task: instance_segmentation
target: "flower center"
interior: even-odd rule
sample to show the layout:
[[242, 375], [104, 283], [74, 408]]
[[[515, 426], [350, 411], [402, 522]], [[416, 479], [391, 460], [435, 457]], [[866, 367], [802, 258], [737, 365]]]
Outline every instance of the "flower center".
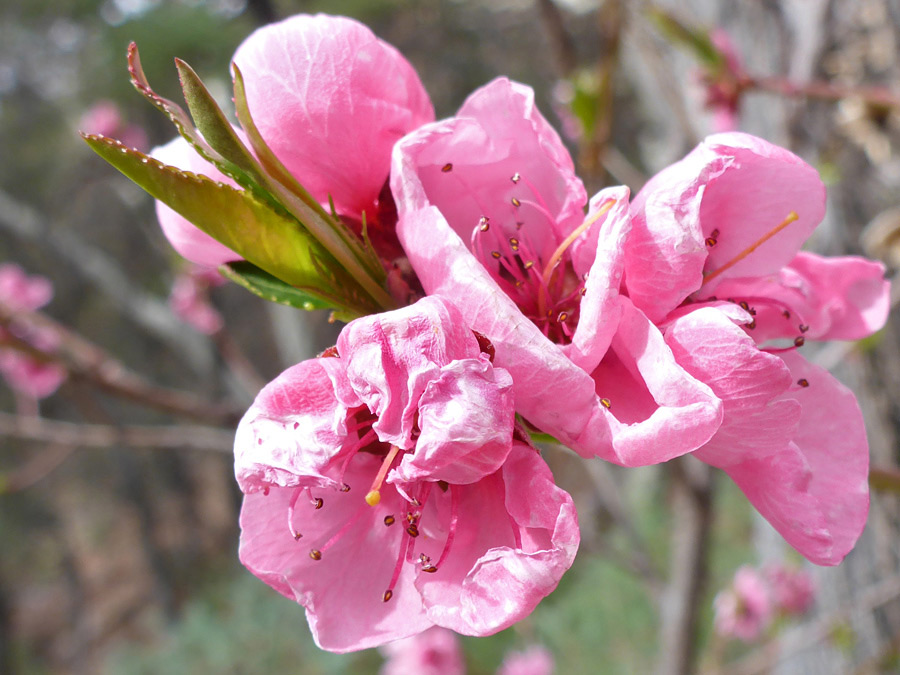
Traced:
[[519, 172], [510, 177], [514, 185], [523, 185], [527, 193], [511, 197], [509, 203], [509, 217], [495, 224], [488, 216], [482, 215], [472, 230], [470, 248], [494, 280], [534, 324], [552, 341], [562, 344], [570, 343], [578, 320], [585, 279], [579, 278], [572, 265], [570, 248], [574, 242], [612, 208], [614, 203], [611, 199], [551, 249], [556, 222], [545, 201], [532, 183]]

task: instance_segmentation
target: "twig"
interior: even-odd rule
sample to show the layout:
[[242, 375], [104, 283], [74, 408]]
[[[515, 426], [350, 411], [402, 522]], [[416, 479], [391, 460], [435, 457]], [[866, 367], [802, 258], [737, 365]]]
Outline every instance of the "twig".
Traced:
[[48, 247], [68, 262], [86, 279], [107, 296], [120, 311], [146, 330], [173, 348], [174, 352], [187, 360], [198, 373], [208, 372], [212, 365], [212, 354], [208, 343], [201, 335], [190, 329], [178, 319], [164, 302], [134, 285], [118, 263], [80, 237], [68, 231], [52, 229], [45, 224], [40, 213], [0, 189], [0, 227], [23, 239]]
[[196, 425], [144, 425], [116, 426], [100, 424], [85, 424], [31, 417], [26, 417], [0, 412], [0, 435], [30, 441], [59, 444], [69, 449], [80, 447], [107, 448], [116, 447], [207, 450], [228, 453], [232, 451], [234, 436], [232, 431], [219, 428]]
[[837, 101], [854, 97], [874, 106], [900, 108], [900, 97], [884, 87], [858, 86], [848, 86], [819, 81], [798, 84], [777, 76], [751, 76], [747, 75], [739, 79], [738, 86], [741, 91], [754, 91], [772, 93], [793, 98], [803, 98], [830, 101]]
[[697, 629], [700, 602], [706, 582], [710, 532], [713, 518], [712, 500], [713, 488], [711, 468], [688, 456], [670, 462], [672, 483], [671, 517], [672, 531], [669, 580], [663, 595], [660, 616], [660, 654], [657, 669], [658, 675], [688, 675], [695, 672], [697, 653]]
[[[23, 465], [4, 477], [0, 486], [0, 493], [11, 493], [20, 492], [34, 485], [51, 473], [69, 457], [75, 449], [73, 446], [55, 445], [45, 449]], [[27, 421], [38, 419], [0, 413], [0, 416]], [[2, 421], [0, 421], [0, 434], [9, 435], [2, 432]]]
[[[231, 425], [239, 419], [242, 411], [230, 404], [214, 403], [190, 393], [161, 387], [152, 383], [130, 370], [99, 347], [41, 313], [16, 313], [0, 301], [0, 326], [6, 327], [15, 326], [15, 332], [4, 336], [4, 344], [25, 352], [40, 360], [61, 363], [73, 377], [81, 378], [104, 390], [150, 407], [192, 419], [226, 425]], [[60, 342], [52, 352], [39, 349], [24, 339], [16, 336], [23, 330], [27, 333], [33, 331], [46, 331], [55, 333]]]

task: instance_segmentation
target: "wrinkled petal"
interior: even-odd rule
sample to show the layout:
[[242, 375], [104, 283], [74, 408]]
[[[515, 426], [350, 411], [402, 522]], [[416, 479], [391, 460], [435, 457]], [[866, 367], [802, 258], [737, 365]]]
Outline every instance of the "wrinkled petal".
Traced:
[[756, 327], [752, 335], [760, 342], [775, 338], [792, 338], [802, 334], [808, 339], [858, 340], [874, 333], [884, 325], [890, 308], [890, 283], [884, 279], [884, 267], [881, 263], [854, 256], [824, 257], [812, 253], [802, 252], [776, 275], [749, 279], [727, 279], [720, 284], [716, 292], [723, 296], [746, 299], [756, 312]]
[[511, 625], [531, 613], [540, 600], [554, 590], [563, 574], [572, 564], [580, 539], [577, 518], [571, 497], [555, 485], [549, 469], [535, 450], [522, 444], [516, 444], [501, 471], [475, 485], [449, 488], [459, 491], [459, 521], [478, 522], [495, 527], [459, 528], [454, 541], [453, 557], [433, 575], [420, 574], [416, 582], [430, 620], [464, 635], [490, 635]]
[[[633, 244], [626, 255], [626, 282], [631, 299], [654, 321], [660, 320], [690, 294], [698, 291], [707, 298], [724, 279], [769, 275], [790, 262], [825, 214], [825, 188], [815, 170], [789, 151], [747, 134], [735, 132], [710, 136], [682, 161], [657, 174], [637, 195], [631, 208], [634, 218]], [[799, 218], [762, 243], [758, 244], [792, 213]], [[753, 252], [741, 258], [752, 247]], [[707, 281], [703, 277], [716, 274]]]
[[480, 354], [477, 340], [458, 309], [451, 303], [436, 297], [426, 297], [412, 306], [355, 320], [342, 330], [337, 343], [338, 351], [345, 364], [347, 379], [355, 394], [379, 418], [374, 426], [381, 440], [406, 448], [410, 446], [418, 402], [428, 383], [440, 376], [441, 368], [456, 359], [478, 358]]
[[308, 360], [289, 368], [260, 391], [256, 399], [239, 424], [235, 440], [235, 474], [242, 491], [246, 493], [262, 490], [271, 485], [292, 486], [300, 484], [300, 476], [316, 476], [318, 485], [341, 486], [325, 475], [326, 470], [334, 461], [344, 442], [346, 434], [341, 428], [347, 409], [336, 400], [332, 378], [341, 376], [335, 359], [322, 358]]
[[614, 206], [587, 231], [587, 236], [576, 241], [573, 245], [573, 266], [577, 276], [587, 275], [583, 297], [580, 301], [579, 318], [571, 343], [562, 348], [567, 357], [584, 370], [590, 373], [600, 363], [609, 346], [621, 315], [621, 307], [618, 301], [624, 270], [626, 244], [631, 228], [631, 221], [628, 210], [628, 187], [606, 188], [592, 198], [587, 220], [610, 200], [614, 200]]
[[389, 477], [389, 481], [439, 480], [454, 484], [472, 483], [498, 470], [505, 460], [511, 448], [515, 413], [511, 378], [506, 371], [492, 368], [486, 358], [458, 360], [442, 368], [439, 376], [428, 383], [418, 403], [420, 434], [416, 441], [416, 451], [405, 456], [400, 465]]
[[365, 209], [373, 216], [373, 207], [388, 176], [392, 145], [406, 133], [434, 119], [433, 107], [414, 69], [396, 49], [376, 37], [366, 26], [344, 17], [298, 15], [261, 28], [249, 36], [238, 49], [233, 59], [243, 76], [250, 113], [264, 140], [293, 176], [321, 203], [327, 203], [330, 194], [339, 213], [358, 217]]
[[[216, 267], [227, 262], [241, 259], [239, 255], [203, 231], [165, 204], [157, 200], [156, 205], [157, 218], [164, 234], [174, 249], [184, 258], [202, 267]], [[201, 158], [183, 137], [179, 136], [166, 144], [155, 148], [150, 152], [151, 156], [165, 164], [206, 177], [233, 186], [237, 186], [232, 180], [217, 170], [215, 166]]]
[[[287, 512], [295, 488], [271, 487], [268, 494], [257, 492], [245, 495], [240, 521], [242, 533], [239, 555], [242, 563], [258, 577], [283, 594], [304, 606], [314, 639], [320, 648], [342, 653], [370, 647], [418, 633], [432, 625], [425, 613], [420, 596], [414, 587], [412, 573], [401, 574], [390, 602], [383, 602], [383, 593], [391, 578], [397, 561], [398, 528], [384, 527], [385, 513], [403, 513], [407, 504], [395, 490], [385, 490], [378, 508], [371, 508], [364, 501], [366, 484], [377, 468], [380, 459], [362, 453], [355, 458], [344, 478], [354, 489], [344, 494], [335, 489], [318, 489], [314, 494], [323, 498], [324, 506], [317, 510], [303, 494], [299, 497], [294, 526], [304, 536], [296, 540], [288, 528]], [[311, 548], [323, 549], [337, 535], [336, 541], [315, 561], [309, 554]]]
[[[679, 365], [658, 329], [626, 299], [621, 298], [623, 314], [609, 351], [597, 369], [592, 373], [600, 405], [595, 408], [590, 420], [570, 447], [584, 455], [591, 451], [603, 458], [628, 466], [639, 466], [668, 460], [699, 448], [711, 438], [721, 424], [723, 413], [721, 403], [707, 385], [693, 377]], [[602, 452], [602, 439], [611, 438], [613, 453]], [[559, 405], [568, 405], [564, 399]]]

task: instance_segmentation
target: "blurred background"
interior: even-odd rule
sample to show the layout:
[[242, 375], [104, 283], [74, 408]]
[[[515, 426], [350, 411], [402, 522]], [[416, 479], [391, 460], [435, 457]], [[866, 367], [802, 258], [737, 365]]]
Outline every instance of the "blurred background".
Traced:
[[[150, 198], [92, 153], [78, 136], [78, 129], [110, 135], [146, 151], [173, 138], [173, 127], [129, 85], [124, 51], [131, 40], [138, 42], [145, 71], [159, 94], [179, 99], [173, 56], [189, 62], [225, 106], [230, 97], [229, 60], [236, 46], [257, 26], [295, 13], [324, 11], [356, 17], [401, 51], [417, 69], [441, 117], [452, 115], [471, 90], [502, 74], [533, 86], [540, 109], [566, 137], [590, 193], [608, 184], [627, 184], [634, 192], [657, 170], [678, 159], [707, 134], [731, 126], [788, 147], [819, 169], [829, 188], [829, 214], [808, 247], [824, 254], [864, 253], [893, 265], [900, 259], [900, 0], [658, 0], [172, 0], [0, 0], [0, 259], [53, 282], [54, 296], [42, 312], [68, 329], [69, 373], [57, 392], [41, 400], [0, 385], [0, 673], [377, 673], [384, 658], [376, 651], [337, 657], [315, 649], [300, 607], [283, 599], [240, 567], [236, 556], [240, 495], [233, 482], [230, 453], [233, 428], [259, 387], [286, 367], [331, 345], [338, 329], [326, 317], [267, 304], [234, 285], [218, 285], [188, 269], [160, 235]], [[623, 471], [597, 462], [586, 465], [558, 448], [545, 450], [558, 481], [578, 502], [584, 543], [574, 567], [530, 619], [492, 638], [462, 640], [470, 673], [494, 673], [507, 651], [541, 643], [552, 652], [558, 673], [722, 672], [726, 673], [900, 673], [900, 513], [896, 496], [900, 402], [899, 324], [895, 316], [884, 331], [863, 343], [805, 347], [807, 356], [832, 370], [857, 393], [869, 426], [874, 486], [871, 521], [855, 552], [837, 569], [811, 569], [817, 590], [812, 610], [783, 621], [748, 644], [713, 631], [713, 599], [741, 564], [800, 563], [722, 474], [683, 489], [691, 464]], [[686, 575], [679, 549], [696, 550]], [[750, 78], [735, 91], [735, 69]]]

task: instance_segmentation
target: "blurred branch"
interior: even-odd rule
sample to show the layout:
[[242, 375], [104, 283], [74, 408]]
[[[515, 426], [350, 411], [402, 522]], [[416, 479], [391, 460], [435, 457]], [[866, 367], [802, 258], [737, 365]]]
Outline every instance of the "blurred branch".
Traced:
[[602, 461], [588, 461], [584, 463], [595, 485], [595, 494], [615, 524], [628, 540], [630, 547], [626, 559], [628, 572], [637, 573], [647, 585], [651, 593], [655, 594], [663, 589], [663, 578], [653, 561], [624, 503], [619, 484], [619, 477], [613, 474], [616, 470], [611, 464]]
[[708, 554], [710, 546], [710, 533], [713, 517], [713, 484], [711, 467], [687, 456], [671, 461], [671, 501], [670, 528], [672, 532], [668, 583], [662, 597], [660, 616], [660, 647], [657, 670], [658, 675], [689, 675], [695, 672], [698, 646], [697, 633], [699, 609], [708, 573]]
[[866, 615], [878, 608], [900, 597], [900, 575], [893, 575], [861, 591], [856, 590], [846, 598], [847, 604], [852, 603], [851, 607], [844, 606], [841, 610], [824, 616], [813, 622], [803, 629], [800, 635], [778, 650], [771, 650], [771, 642], [761, 646], [754, 652], [725, 668], [723, 672], [729, 675], [759, 675], [770, 672], [779, 664], [792, 656], [828, 639], [838, 625], [848, 623], [853, 616]]
[[[57, 446], [46, 448], [29, 461], [14, 471], [4, 476], [0, 476], [0, 494], [19, 492], [31, 487], [47, 476], [59, 466], [71, 455], [75, 448], [71, 446]], [[0, 412], [0, 417], [5, 417], [11, 420], [22, 420], [24, 424], [39, 418], [28, 418]], [[3, 432], [4, 422], [0, 419], [0, 435], [23, 437], [16, 434], [7, 434]]]
[[766, 77], [757, 77], [747, 75], [737, 83], [742, 91], [754, 91], [772, 93], [794, 98], [803, 98], [830, 101], [836, 101], [852, 98], [859, 99], [870, 105], [891, 108], [900, 108], [900, 97], [885, 87], [853, 86], [847, 86], [818, 81], [799, 84], [778, 76]]
[[106, 391], [150, 407], [192, 419], [226, 425], [234, 424], [243, 412], [231, 404], [214, 403], [190, 393], [161, 387], [152, 383], [130, 370], [99, 347], [41, 313], [16, 313], [0, 301], [0, 326], [7, 328], [13, 326], [15, 333], [45, 331], [52, 332], [59, 338], [59, 344], [53, 351], [43, 351], [14, 334], [8, 334], [3, 337], [4, 344], [29, 354], [40, 361], [61, 363], [73, 377], [81, 378]]
[[86, 279], [107, 296], [120, 311], [169, 346], [174, 353], [187, 360], [196, 372], [208, 373], [212, 364], [211, 352], [208, 342], [199, 334], [190, 329], [175, 316], [164, 302], [134, 285], [118, 263], [74, 233], [48, 228], [39, 212], [0, 190], [0, 227], [23, 239], [48, 247], [68, 262]]
[[542, 22], [553, 52], [554, 60], [559, 76], [565, 78], [570, 76], [577, 67], [577, 54], [573, 40], [565, 28], [561, 12], [552, 0], [538, 0], [538, 5]]
[[72, 449], [79, 447], [107, 448], [121, 446], [133, 448], [156, 448], [208, 450], [231, 453], [235, 436], [232, 431], [208, 426], [188, 425], [153, 426], [147, 425], [118, 426], [98, 424], [85, 424], [14, 415], [0, 412], [0, 435], [30, 441], [58, 444], [67, 452], [57, 461], [62, 461]]

